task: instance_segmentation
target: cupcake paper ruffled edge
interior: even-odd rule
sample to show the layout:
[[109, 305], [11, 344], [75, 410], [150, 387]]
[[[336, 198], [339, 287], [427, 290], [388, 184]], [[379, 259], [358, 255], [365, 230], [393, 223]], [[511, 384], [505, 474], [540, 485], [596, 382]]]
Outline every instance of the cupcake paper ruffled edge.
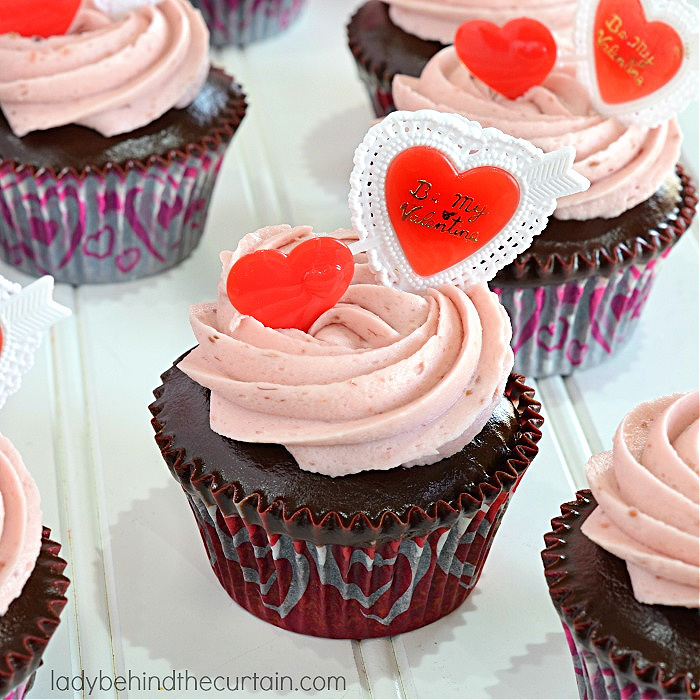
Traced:
[[[568, 602], [574, 593], [567, 582], [570, 578], [565, 554], [567, 534], [579, 518], [588, 516], [597, 504], [589, 489], [576, 492], [576, 500], [561, 504], [560, 509], [562, 514], [551, 521], [552, 531], [543, 535], [546, 547], [541, 553], [546, 581], [552, 601], [561, 618], [564, 628], [568, 631], [578, 657], [584, 652], [592, 654], [599, 669], [611, 669], [616, 682], [622, 678], [635, 686], [640, 698], [645, 691], [656, 691], [662, 697], [675, 697], [700, 698], [700, 679], [693, 677], [692, 673], [680, 673], [668, 674], [663, 664], [650, 661], [640, 652], [623, 646], [613, 634], [604, 634], [600, 623], [579, 606]], [[630, 694], [623, 697], [638, 697]], [[626, 686], [626, 691], [633, 690]]]
[[681, 165], [677, 163], [676, 174], [680, 181], [678, 204], [670, 214], [653, 228], [627, 237], [613, 245], [602, 244], [594, 250], [588, 253], [577, 251], [565, 257], [555, 253], [541, 257], [532, 247], [521, 254], [490, 282], [491, 287], [532, 286], [556, 284], [563, 278], [568, 280], [583, 279], [593, 274], [609, 276], [616, 270], [635, 264], [642, 264], [663, 253], [676, 243], [690, 226], [695, 215], [698, 198], [697, 190], [690, 176]]
[[51, 178], [58, 182], [67, 177], [83, 180], [89, 176], [107, 177], [110, 172], [115, 172], [124, 179], [129, 172], [136, 171], [145, 172], [154, 165], [167, 168], [175, 161], [184, 161], [193, 156], [200, 157], [206, 153], [218, 150], [222, 146], [228, 144], [240, 125], [247, 111], [247, 97], [240, 83], [223, 69], [211, 66], [210, 75], [227, 82], [229, 95], [226, 105], [216, 119], [215, 123], [199, 141], [186, 144], [183, 148], [171, 148], [163, 154], [154, 154], [142, 159], [136, 158], [117, 163], [110, 161], [101, 166], [87, 165], [80, 169], [71, 166], [67, 167], [41, 166], [19, 162], [13, 159], [0, 159], [0, 172], [11, 171], [18, 175], [28, 174], [33, 177], [41, 176]]
[[[67, 602], [65, 593], [69, 585], [69, 579], [62, 575], [68, 563], [58, 555], [61, 545], [50, 539], [50, 528], [43, 527], [40, 553], [30, 578], [41, 575], [44, 579], [43, 588], [46, 592], [46, 598], [42, 603], [41, 613], [34, 619], [33, 628], [21, 633], [21, 644], [16, 648], [0, 650], [0, 696], [4, 697], [28, 680], [40, 665], [44, 651], [60, 621], [60, 615]], [[11, 604], [6, 615], [12, 615]]]
[[[285, 535], [324, 544], [359, 544], [363, 542], [391, 540], [428, 533], [439, 525], [453, 522], [462, 513], [471, 514], [495, 501], [500, 493], [514, 490], [538, 451], [537, 443], [541, 437], [540, 427], [543, 422], [540, 403], [534, 399], [534, 390], [525, 384], [523, 375], [510, 374], [504, 394], [513, 402], [517, 412], [519, 432], [518, 438], [505, 465], [507, 471], [499, 469], [489, 479], [478, 485], [478, 498], [470, 493], [464, 492], [451, 502], [438, 500], [427, 510], [413, 505], [402, 518], [388, 509], [373, 519], [361, 512], [345, 517], [334, 511], [327, 512], [319, 519], [315, 519], [309, 507], [303, 506], [290, 513], [280, 498], [264, 506], [262, 495], [256, 492], [245, 494], [237, 482], [224, 482], [214, 473], [206, 473], [196, 459], [190, 461], [182, 448], [171, 448], [175, 436], [168, 435], [158, 417], [162, 409], [159, 400], [164, 390], [162, 385], [154, 390], [155, 401], [149, 407], [156, 440], [165, 461], [174, 477], [186, 491], [198, 495], [205, 503], [216, 504], [223, 514], [236, 513], [249, 523], [262, 526], [268, 533]], [[336, 532], [342, 533], [341, 537], [333, 536]]]

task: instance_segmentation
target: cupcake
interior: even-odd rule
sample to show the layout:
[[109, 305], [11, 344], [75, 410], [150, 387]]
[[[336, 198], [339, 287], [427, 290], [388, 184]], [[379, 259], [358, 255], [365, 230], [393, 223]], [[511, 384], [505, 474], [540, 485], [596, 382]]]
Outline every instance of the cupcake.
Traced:
[[457, 113], [535, 144], [546, 152], [568, 145], [576, 147], [575, 169], [591, 181], [590, 190], [560, 198], [555, 213], [531, 247], [502, 269], [490, 283], [511, 317], [516, 371], [535, 377], [564, 374], [600, 363], [629, 341], [637, 325], [659, 265], [691, 223], [697, 201], [696, 189], [678, 163], [682, 135], [675, 119], [669, 119], [652, 128], [601, 115], [593, 108], [589, 92], [568, 67], [555, 68], [544, 81], [514, 100], [503, 97], [473, 75], [461, 61], [455, 47], [447, 47], [431, 59], [418, 78], [400, 74], [393, 82], [393, 95], [397, 108], [410, 111], [427, 108]]
[[67, 33], [40, 38], [12, 33], [0, 34], [0, 158], [0, 258], [31, 275], [52, 274], [57, 281], [78, 284], [128, 280], [154, 274], [179, 263], [191, 253], [201, 238], [212, 192], [224, 153], [246, 110], [242, 89], [223, 72], [209, 67], [207, 31], [201, 17], [186, 0], [162, 0], [157, 5], [145, 4], [115, 18], [88, 2], [82, 6]]
[[286, 29], [297, 20], [307, 0], [194, 0], [192, 4], [200, 10], [210, 31], [212, 44], [217, 47], [231, 45], [242, 46], [275, 36]]
[[7, 438], [0, 435], [0, 493], [4, 515], [0, 532], [0, 555], [3, 565], [0, 575], [0, 697], [15, 700], [21, 700], [31, 686], [45, 649], [60, 620], [59, 616], [67, 601], [65, 594], [70, 581], [62, 575], [67, 563], [58, 556], [60, 545], [50, 540], [50, 531], [41, 525], [41, 514], [38, 491], [19, 454]]
[[576, 501], [562, 505], [562, 516], [552, 520], [553, 531], [544, 536], [547, 547], [542, 554], [548, 586], [568, 639], [581, 698], [700, 698], [700, 521], [698, 465], [698, 420], [700, 396], [696, 393], [666, 397], [642, 404], [625, 417], [615, 436], [612, 450], [593, 457], [586, 467], [591, 490], [578, 492]]
[[360, 77], [368, 90], [374, 111], [378, 117], [387, 115], [396, 108], [392, 94], [392, 82], [396, 73], [418, 77], [429, 59], [446, 46], [452, 44], [456, 30], [464, 22], [476, 19], [492, 22], [500, 26], [511, 20], [524, 16], [535, 17], [555, 32], [560, 43], [570, 48], [573, 41], [573, 26], [576, 4], [573, 0], [506, 0], [495, 3], [482, 0], [370, 0], [361, 5], [350, 21], [347, 29], [349, 46], [358, 67]]
[[[164, 373], [151, 409], [156, 440], [166, 464], [188, 499], [214, 572], [232, 599], [259, 618], [285, 629], [321, 637], [366, 638], [396, 634], [426, 625], [458, 607], [475, 585], [507, 505], [536, 451], [541, 420], [533, 393], [511, 369], [509, 318], [483, 282], [464, 291], [448, 284], [422, 295], [378, 284], [362, 253], [349, 263], [352, 282], [340, 299], [306, 329], [272, 328], [237, 310], [229, 300], [231, 269], [262, 251], [272, 259], [332, 240], [352, 244], [358, 237], [352, 229], [317, 235], [308, 227], [268, 226], [244, 237], [235, 253], [224, 252], [217, 301], [191, 307], [191, 321], [198, 344]], [[329, 287], [326, 263], [306, 281], [312, 288]], [[283, 298], [304, 307], [306, 291], [287, 287]]]

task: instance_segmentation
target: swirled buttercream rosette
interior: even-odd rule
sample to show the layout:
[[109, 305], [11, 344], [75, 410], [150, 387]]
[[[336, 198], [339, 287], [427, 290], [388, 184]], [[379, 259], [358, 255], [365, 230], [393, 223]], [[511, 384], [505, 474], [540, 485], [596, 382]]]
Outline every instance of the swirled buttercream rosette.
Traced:
[[698, 556], [698, 492], [698, 392], [676, 395], [643, 404], [626, 416], [617, 432], [612, 450], [593, 457], [586, 470], [595, 495], [588, 491], [579, 492], [576, 501], [562, 506], [562, 516], [552, 521], [553, 531], [545, 536], [547, 547], [542, 554], [550, 595], [560, 615], [572, 654], [581, 698], [648, 697], [700, 698], [700, 572]]

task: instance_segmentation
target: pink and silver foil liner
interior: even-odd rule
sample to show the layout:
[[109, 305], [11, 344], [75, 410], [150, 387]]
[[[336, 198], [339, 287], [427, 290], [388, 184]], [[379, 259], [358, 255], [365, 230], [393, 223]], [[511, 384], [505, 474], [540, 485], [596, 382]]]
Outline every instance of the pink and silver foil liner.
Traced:
[[262, 40], [278, 34], [288, 28], [299, 16], [307, 0], [192, 0], [192, 4], [200, 10], [210, 31], [210, 41], [213, 46], [243, 45]]
[[133, 166], [105, 168], [104, 172], [93, 171], [79, 176], [69, 171], [56, 175], [46, 169], [36, 173], [6, 161], [0, 164], [0, 257], [13, 266], [31, 275], [52, 274], [57, 281], [74, 284], [119, 282], [139, 278], [160, 272], [181, 262], [194, 250], [201, 238], [214, 185], [227, 144], [221, 141], [216, 147], [200, 154], [192, 152], [183, 158], [151, 163], [145, 168]]
[[[512, 287], [494, 288], [510, 317], [513, 328], [512, 344], [515, 355], [515, 371], [533, 377], [542, 377], [558, 374], [565, 375], [600, 364], [625, 344], [633, 334], [652, 286], [659, 258], [655, 258], [644, 265], [633, 264], [613, 272], [609, 278], [597, 274], [582, 280], [572, 280], [562, 284], [520, 288]], [[670, 252], [670, 248], [664, 252], [663, 257]]]
[[572, 657], [578, 690], [581, 700], [655, 700], [663, 698], [676, 697], [660, 693], [658, 689], [633, 682], [620, 673], [608, 662], [604, 656], [593, 653], [584, 646], [577, 643], [575, 631], [566, 622], [562, 622], [566, 638]]
[[257, 617], [287, 630], [329, 638], [366, 638], [393, 635], [424, 626], [444, 616], [459, 606], [475, 586], [514, 488], [510, 491], [502, 491], [491, 504], [486, 503], [471, 516], [460, 515], [454, 524], [438, 526], [426, 536], [401, 538], [384, 542], [368, 542], [366, 546], [330, 544], [321, 546], [285, 535], [270, 535], [260, 526], [248, 523], [237, 515], [225, 517], [215, 504], [209, 506], [196, 494], [185, 491], [206, 548], [211, 566], [223, 587], [236, 602]]

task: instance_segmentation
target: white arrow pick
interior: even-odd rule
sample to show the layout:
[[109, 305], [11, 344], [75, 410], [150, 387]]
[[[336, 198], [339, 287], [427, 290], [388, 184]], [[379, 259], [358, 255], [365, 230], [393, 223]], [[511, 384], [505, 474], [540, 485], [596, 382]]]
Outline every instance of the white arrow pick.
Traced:
[[54, 301], [52, 297], [54, 282], [52, 276], [44, 276], [23, 289], [18, 285], [0, 277], [0, 329], [1, 333], [0, 352], [0, 408], [9, 396], [16, 392], [21, 383], [22, 377], [33, 364], [35, 351], [39, 346], [44, 333], [55, 322], [70, 315], [71, 310]]
[[587, 190], [590, 184], [588, 180], [573, 169], [576, 153], [574, 147], [568, 146], [553, 152], [544, 154], [541, 160], [525, 172], [525, 177], [534, 196], [544, 199], [550, 198], [554, 199]]

